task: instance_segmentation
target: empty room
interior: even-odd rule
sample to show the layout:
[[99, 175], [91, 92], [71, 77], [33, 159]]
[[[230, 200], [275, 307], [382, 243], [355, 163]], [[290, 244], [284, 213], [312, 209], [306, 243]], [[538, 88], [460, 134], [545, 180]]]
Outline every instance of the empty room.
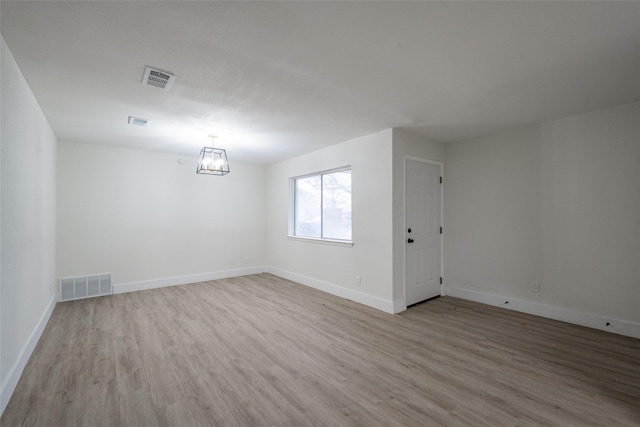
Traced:
[[640, 426], [640, 2], [204, 1], [0, 1], [1, 56], [0, 149], [0, 426]]

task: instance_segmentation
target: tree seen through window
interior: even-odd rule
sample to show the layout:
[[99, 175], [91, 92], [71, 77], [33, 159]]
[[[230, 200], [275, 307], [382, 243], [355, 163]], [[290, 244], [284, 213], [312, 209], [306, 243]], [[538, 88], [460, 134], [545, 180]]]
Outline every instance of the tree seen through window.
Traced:
[[296, 236], [342, 240], [351, 240], [351, 170], [342, 170], [295, 179], [295, 219], [294, 232]]

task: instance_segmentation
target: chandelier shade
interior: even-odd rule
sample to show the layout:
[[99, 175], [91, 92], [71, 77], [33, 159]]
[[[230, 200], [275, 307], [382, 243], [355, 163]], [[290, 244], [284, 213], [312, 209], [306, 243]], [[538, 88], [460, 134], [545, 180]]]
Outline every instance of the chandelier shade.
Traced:
[[196, 171], [198, 174], [217, 175], [224, 175], [230, 172], [229, 165], [225, 149], [216, 148], [212, 147], [203, 147], [199, 157]]

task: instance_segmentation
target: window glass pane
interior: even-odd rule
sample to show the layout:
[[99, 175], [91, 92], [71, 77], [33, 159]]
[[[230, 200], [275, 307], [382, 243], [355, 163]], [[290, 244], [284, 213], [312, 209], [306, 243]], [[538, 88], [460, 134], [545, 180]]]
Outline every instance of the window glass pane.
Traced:
[[294, 234], [298, 236], [313, 237], [321, 238], [321, 175], [302, 178], [295, 179], [295, 226]]
[[322, 175], [323, 184], [322, 219], [323, 223], [322, 232], [324, 238], [346, 240], [351, 240], [351, 170], [346, 170]]

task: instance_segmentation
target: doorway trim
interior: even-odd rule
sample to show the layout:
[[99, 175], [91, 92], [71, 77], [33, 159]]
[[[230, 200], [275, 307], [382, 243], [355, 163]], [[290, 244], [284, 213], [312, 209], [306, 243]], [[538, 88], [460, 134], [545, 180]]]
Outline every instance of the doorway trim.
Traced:
[[[405, 240], [406, 236], [407, 224], [407, 160], [439, 166], [440, 170], [440, 177], [444, 177], [444, 164], [441, 162], [405, 154], [403, 162], [403, 216], [402, 220], [403, 226], [402, 234], [403, 242], [402, 246], [403, 250], [403, 297], [402, 299], [405, 311], [407, 308], [407, 246]], [[444, 284], [444, 254], [443, 248], [444, 224], [444, 178], [443, 180], [440, 189], [440, 221], [443, 232], [440, 236], [440, 273]], [[445, 296], [444, 285], [440, 284], [440, 296]]]

